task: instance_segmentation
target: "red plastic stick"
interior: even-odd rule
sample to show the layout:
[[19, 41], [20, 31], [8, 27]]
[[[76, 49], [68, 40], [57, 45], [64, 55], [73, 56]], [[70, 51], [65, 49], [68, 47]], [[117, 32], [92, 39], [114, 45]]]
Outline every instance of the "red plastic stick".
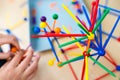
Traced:
[[47, 37], [71, 37], [72, 36], [77, 37], [86, 36], [86, 34], [47, 34], [43, 35], [33, 35], [30, 37], [34, 38]]
[[[103, 75], [95, 79], [95, 80], [99, 80], [107, 76], [108, 75], [110, 74], [108, 73], [107, 73]], [[113, 70], [111, 71], [114, 72], [117, 70], [115, 69]]]
[[106, 59], [112, 64], [116, 67], [117, 66], [114, 62], [109, 59], [107, 58], [109, 57], [104, 56], [105, 58]]
[[83, 68], [82, 69], [82, 73], [81, 80], [84, 80], [85, 70], [85, 60], [84, 58]]
[[[75, 79], [76, 80], [78, 80], [78, 78], [74, 70], [75, 69], [73, 69], [71, 64], [68, 64], [69, 67]], [[63, 54], [65, 59], [68, 60], [68, 57], [64, 54]]]
[[92, 7], [90, 20], [92, 21], [93, 17], [94, 13], [93, 15], [94, 12], [96, 1], [93, 1], [92, 3]]
[[108, 52], [109, 51], [106, 51], [106, 55], [110, 58], [115, 65], [117, 65], [117, 64], [113, 58], [112, 58]]
[[91, 26], [90, 30], [91, 32], [94, 28], [94, 26], [96, 21], [98, 9], [99, 0], [96, 0], [95, 11], [94, 9], [93, 15], [94, 15], [91, 21]]

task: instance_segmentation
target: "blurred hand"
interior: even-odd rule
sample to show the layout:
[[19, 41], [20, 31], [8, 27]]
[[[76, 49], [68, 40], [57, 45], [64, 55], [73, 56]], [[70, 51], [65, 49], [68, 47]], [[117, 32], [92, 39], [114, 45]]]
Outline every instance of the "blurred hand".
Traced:
[[[4, 44], [10, 44], [17, 48], [19, 51], [20, 49], [20, 47], [18, 41], [15, 36], [9, 35], [0, 34], [0, 46]], [[9, 52], [5, 53], [0, 53], [0, 59], [9, 59], [7, 58], [11, 57], [12, 54]]]
[[[26, 52], [22, 50], [19, 50], [16, 54], [12, 59], [12, 60], [9, 61], [3, 65], [0, 69], [0, 80], [31, 80], [35, 74], [38, 67], [38, 62], [40, 58], [40, 56], [38, 55], [33, 56], [33, 51], [30, 47]], [[22, 59], [25, 53], [26, 55], [26, 56], [22, 61]]]

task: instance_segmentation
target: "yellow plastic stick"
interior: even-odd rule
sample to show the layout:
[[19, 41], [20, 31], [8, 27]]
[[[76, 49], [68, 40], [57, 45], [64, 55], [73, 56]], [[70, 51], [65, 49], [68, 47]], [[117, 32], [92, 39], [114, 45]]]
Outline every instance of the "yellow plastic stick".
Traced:
[[[88, 66], [88, 56], [85, 56], [85, 76], [86, 80], [90, 80], [89, 79], [88, 76], [89, 78]], [[87, 55], [88, 50], [90, 46], [90, 42], [92, 41], [88, 40], [88, 44], [86, 48], [86, 52], [87, 50], [86, 55]]]
[[[76, 44], [80, 49], [82, 52], [83, 53], [84, 52], [84, 48], [82, 46], [79, 42], [76, 42]], [[70, 31], [66, 28], [67, 27], [63, 25], [62, 27], [68, 35], [69, 33], [70, 35]], [[74, 40], [75, 40], [75, 37], [70, 37]]]
[[85, 77], [86, 79], [84, 80], [89, 80], [88, 75], [89, 75], [88, 72], [88, 58], [89, 57], [85, 56]]
[[12, 30], [24, 23], [26, 22], [23, 20], [21, 20], [19, 21], [11, 27], [8, 29]]
[[84, 54], [76, 53], [73, 52], [66, 55], [74, 57], [81, 56]]
[[66, 11], [73, 19], [78, 25], [78, 26], [88, 34], [89, 34], [88, 29], [87, 31], [85, 27], [84, 29], [84, 27], [76, 17], [64, 4], [62, 4], [62, 6]]

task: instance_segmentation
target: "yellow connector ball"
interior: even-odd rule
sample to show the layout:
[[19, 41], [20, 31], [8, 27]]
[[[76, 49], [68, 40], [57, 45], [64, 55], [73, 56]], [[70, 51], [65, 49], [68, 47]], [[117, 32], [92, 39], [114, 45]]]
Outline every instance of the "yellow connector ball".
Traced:
[[59, 34], [61, 31], [62, 30], [58, 27], [57, 26], [54, 30], [56, 34]]
[[49, 66], [53, 66], [54, 64], [54, 60], [49, 60], [48, 63]]
[[41, 22], [40, 25], [41, 28], [45, 28], [47, 26], [46, 23], [47, 22]]
[[90, 40], [94, 40], [95, 35], [91, 32], [90, 31], [90, 35], [87, 35], [88, 39]]

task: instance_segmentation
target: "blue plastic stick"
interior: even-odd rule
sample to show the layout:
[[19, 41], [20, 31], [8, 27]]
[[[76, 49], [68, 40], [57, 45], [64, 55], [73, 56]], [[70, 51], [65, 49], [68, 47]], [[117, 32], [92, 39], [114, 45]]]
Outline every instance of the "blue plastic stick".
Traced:
[[67, 34], [65, 32], [61, 31], [62, 34]]
[[[93, 50], [98, 51], [98, 49], [96, 45], [91, 41], [90, 48], [95, 49]], [[80, 41], [79, 41], [80, 43], [86, 46], [88, 45], [84, 42]], [[95, 46], [95, 48], [92, 47]]]
[[[103, 31], [102, 32], [102, 33], [108, 36], [109, 34], [107, 32]], [[117, 37], [112, 35], [111, 37], [114, 39], [117, 39]], [[98, 31], [100, 31], [99, 29]]]
[[99, 7], [105, 8], [109, 8], [110, 10], [115, 12], [120, 13], [120, 10], [119, 10], [109, 7], [99, 4]]
[[92, 48], [97, 51], [98, 51], [98, 48], [95, 43], [91, 41], [91, 45], [95, 46], [95, 48]]
[[115, 16], [117, 16], [117, 18], [120, 14], [120, 13], [109, 12], [111, 13], [108, 14]]
[[108, 37], [105, 42], [103, 46], [103, 49], [105, 49], [113, 33], [115, 29], [116, 28], [120, 18], [120, 16], [119, 16], [114, 25], [109, 35], [108, 36]]
[[95, 54], [91, 54], [90, 56], [95, 56], [99, 54], [97, 53], [93, 53]]
[[[100, 24], [99, 31], [100, 44], [100, 48], [102, 48], [102, 24]], [[101, 9], [99, 7], [99, 13], [98, 11], [99, 18], [100, 20], [101, 16]]]
[[99, 60], [100, 56], [99, 55], [96, 59], [96, 61], [92, 64], [95, 65], [98, 60]]
[[98, 48], [100, 48], [99, 42], [97, 37], [95, 33], [94, 36], [95, 34], [95, 40], [97, 44]]
[[89, 24], [89, 26], [91, 26], [91, 22], [87, 12], [85, 7], [86, 6], [82, 5], [83, 12], [84, 12], [86, 17]]
[[54, 38], [58, 46], [60, 45], [60, 44], [57, 38], [55, 36]]
[[[59, 62], [59, 59], [57, 55], [53, 45], [52, 42], [48, 36], [47, 38], [50, 44], [52, 50], [55, 56], [57, 61]], [[47, 33], [47, 30], [44, 28], [45, 33]], [[47, 45], [46, 44], [46, 46], [47, 46]]]

